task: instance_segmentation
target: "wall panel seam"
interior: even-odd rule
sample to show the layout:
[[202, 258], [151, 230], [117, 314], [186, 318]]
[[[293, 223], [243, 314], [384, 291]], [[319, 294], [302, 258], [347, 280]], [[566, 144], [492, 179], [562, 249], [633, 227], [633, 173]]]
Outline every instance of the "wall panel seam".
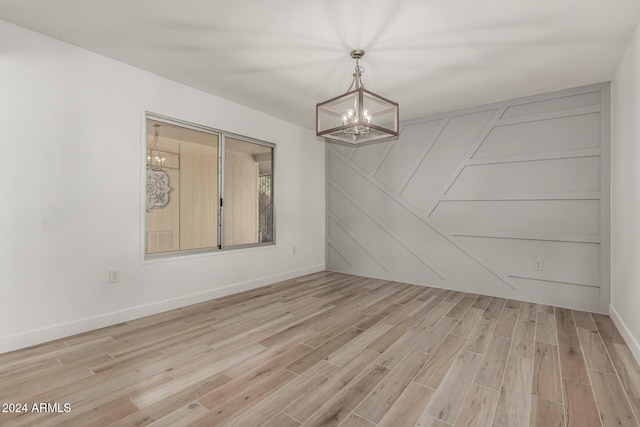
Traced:
[[513, 272], [509, 273], [509, 277], [528, 279], [549, 282], [564, 284], [594, 288], [600, 288], [599, 279], [595, 279], [586, 277], [574, 276], [551, 273], [547, 273], [541, 272], [537, 274], [530, 272]]
[[[409, 183], [424, 160], [442, 133], [446, 126], [450, 122], [451, 117], [447, 117], [442, 119], [438, 127], [434, 132], [421, 151], [416, 160], [405, 177], [401, 182], [396, 194], [401, 195], [401, 194]], [[426, 121], [422, 123], [430, 122]]]
[[354, 266], [347, 258], [339, 249], [335, 242], [330, 238], [328, 238], [327, 241], [328, 247], [333, 249], [337, 255], [341, 257], [351, 268], [355, 268]]
[[475, 230], [453, 229], [448, 230], [453, 236], [472, 237], [481, 237], [507, 239], [532, 240], [556, 242], [579, 243], [585, 243], [600, 244], [600, 236], [596, 235], [557, 234], [525, 232], [518, 232], [487, 230]]
[[348, 191], [338, 184], [335, 180], [328, 178], [329, 183], [333, 188], [339, 192], [350, 202], [366, 216], [373, 221], [379, 226], [397, 242], [401, 245], [419, 260], [423, 264], [435, 273], [441, 280], [445, 280], [446, 274], [441, 268], [436, 265], [429, 259], [401, 236], [393, 230], [391, 226], [387, 224], [378, 217], [369, 209], [361, 203], [352, 195]]
[[538, 121], [551, 120], [560, 118], [571, 117], [582, 115], [592, 114], [601, 112], [601, 104], [595, 104], [593, 105], [585, 106], [534, 114], [507, 118], [501, 118], [496, 121], [496, 127], [505, 126], [516, 124], [528, 123]]
[[446, 195], [441, 198], [441, 202], [454, 201], [521, 201], [570, 200], [601, 200], [601, 193], [597, 191], [593, 192], [569, 192], [565, 193], [561, 192], [539, 193], [514, 193], [494, 194]]
[[506, 106], [495, 110], [494, 114], [480, 133], [475, 139], [452, 173], [442, 186], [426, 211], [427, 217], [430, 217], [439, 203], [442, 196], [445, 195], [450, 188], [457, 179], [469, 160], [472, 158], [475, 153], [484, 142], [486, 138], [493, 128], [496, 121], [506, 110]]
[[[385, 148], [381, 154], [370, 175], [373, 177], [377, 174], [382, 165], [388, 156], [393, 147], [397, 142], [400, 139], [397, 137], [388, 142]], [[403, 126], [400, 132], [401, 133], [403, 128], [407, 125]]]
[[386, 263], [375, 255], [371, 253], [359, 239], [350, 232], [346, 226], [340, 219], [330, 212], [329, 217], [335, 224], [339, 226], [346, 235], [351, 238], [353, 242], [360, 246], [363, 251], [382, 268], [387, 272], [392, 272], [393, 268]]
[[512, 163], [542, 161], [562, 159], [570, 159], [590, 157], [601, 157], [601, 148], [583, 148], [581, 149], [556, 151], [515, 155], [498, 156], [479, 158], [472, 158], [467, 161], [467, 166], [484, 165]]

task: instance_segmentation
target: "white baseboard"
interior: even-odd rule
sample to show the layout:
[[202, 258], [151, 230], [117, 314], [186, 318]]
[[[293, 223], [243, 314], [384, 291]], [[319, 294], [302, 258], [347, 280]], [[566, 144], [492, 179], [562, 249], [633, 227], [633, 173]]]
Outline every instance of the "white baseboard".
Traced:
[[610, 317], [625, 341], [635, 358], [638, 363], [640, 363], [640, 345], [636, 339], [632, 334], [626, 324], [619, 315], [613, 306], [610, 305], [609, 308]]
[[46, 327], [0, 338], [0, 354], [66, 337], [136, 319], [232, 294], [268, 285], [312, 273], [325, 270], [325, 264], [318, 265], [234, 284], [224, 287], [130, 308], [70, 322]]

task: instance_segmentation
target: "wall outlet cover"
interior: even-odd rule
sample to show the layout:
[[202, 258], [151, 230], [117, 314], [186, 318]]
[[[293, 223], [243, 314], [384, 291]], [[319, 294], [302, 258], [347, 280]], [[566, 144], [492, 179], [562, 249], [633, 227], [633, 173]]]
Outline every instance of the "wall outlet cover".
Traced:
[[114, 268], [109, 270], [109, 283], [115, 283], [120, 282], [120, 269], [118, 268]]

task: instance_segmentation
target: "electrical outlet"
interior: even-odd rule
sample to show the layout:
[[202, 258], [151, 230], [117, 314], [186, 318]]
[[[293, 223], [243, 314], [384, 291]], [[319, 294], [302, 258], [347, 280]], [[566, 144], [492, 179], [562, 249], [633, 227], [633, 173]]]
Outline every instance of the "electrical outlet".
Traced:
[[544, 264], [542, 259], [538, 259], [534, 260], [534, 270], [539, 271], [543, 271], [544, 267]]
[[120, 282], [121, 278], [120, 277], [120, 269], [118, 268], [113, 268], [109, 270], [109, 283], [115, 283]]

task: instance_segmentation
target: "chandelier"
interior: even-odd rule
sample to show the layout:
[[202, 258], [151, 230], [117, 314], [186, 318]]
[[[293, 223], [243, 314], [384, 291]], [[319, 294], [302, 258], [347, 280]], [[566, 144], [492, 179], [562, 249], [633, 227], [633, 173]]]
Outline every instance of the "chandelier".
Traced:
[[158, 129], [161, 125], [158, 123], [153, 123], [154, 129], [154, 134], [153, 138], [151, 142], [147, 147], [146, 154], [146, 164], [156, 168], [160, 168], [160, 169], [164, 166], [166, 161], [165, 152], [159, 149], [157, 145], [158, 141], [159, 134]]
[[350, 51], [350, 56], [356, 60], [356, 64], [352, 83], [346, 93], [320, 103], [316, 104], [316, 135], [327, 139], [356, 145], [363, 143], [377, 141], [398, 136], [399, 116], [399, 108], [398, 104], [367, 90], [362, 83], [361, 76], [364, 70], [359, 64], [359, 60], [364, 56], [365, 51], [360, 49]]

